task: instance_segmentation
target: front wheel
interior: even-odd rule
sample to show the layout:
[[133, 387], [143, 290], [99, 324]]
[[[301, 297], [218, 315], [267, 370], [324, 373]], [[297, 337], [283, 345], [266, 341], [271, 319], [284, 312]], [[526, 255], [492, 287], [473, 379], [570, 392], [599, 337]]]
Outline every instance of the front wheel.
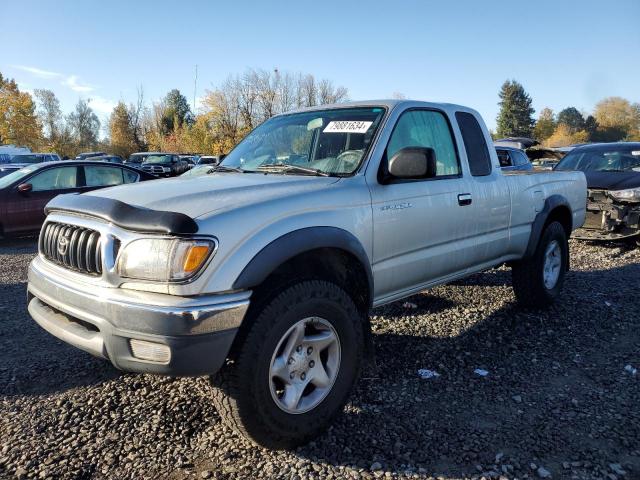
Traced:
[[362, 317], [349, 295], [337, 285], [322, 281], [305, 281], [288, 288], [265, 304], [266, 306], [246, 319], [248, 331], [243, 333], [230, 361], [213, 379], [215, 407], [228, 425], [257, 444], [269, 448], [292, 448], [308, 441], [326, 429], [345, 404], [359, 373], [363, 352]]
[[535, 307], [542, 307], [547, 306], [554, 302], [561, 292], [568, 265], [569, 253], [567, 237], [564, 229], [559, 222], [551, 222], [544, 230], [534, 253], [531, 258], [514, 263], [512, 267], [512, 279], [514, 292], [518, 302], [526, 306]]

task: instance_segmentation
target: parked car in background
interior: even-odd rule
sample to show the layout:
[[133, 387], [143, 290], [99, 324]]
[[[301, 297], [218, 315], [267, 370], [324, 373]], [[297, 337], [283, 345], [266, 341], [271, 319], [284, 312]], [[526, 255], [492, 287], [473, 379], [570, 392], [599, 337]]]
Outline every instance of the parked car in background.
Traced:
[[221, 159], [219, 156], [202, 156], [197, 160], [197, 165], [217, 165], [220, 163]]
[[555, 159], [546, 158], [542, 158], [538, 160], [534, 160], [532, 163], [533, 167], [540, 170], [553, 170], [555, 166], [559, 163], [559, 160]]
[[154, 152], [137, 152], [139, 153], [134, 153], [129, 156], [124, 162], [124, 164], [131, 166], [135, 168], [139, 168], [146, 158], [153, 155], [158, 155]]
[[75, 160], [84, 160], [92, 157], [103, 156], [107, 154], [104, 152], [86, 152], [84, 153], [78, 154], [75, 158]]
[[0, 164], [3, 163], [8, 162], [12, 156], [20, 154], [27, 154], [32, 153], [30, 149], [26, 147], [18, 147], [12, 144], [7, 145], [0, 145]]
[[44, 206], [57, 195], [65, 193], [81, 193], [105, 187], [155, 179], [155, 176], [121, 165], [100, 164], [96, 162], [71, 160], [64, 162], [56, 162], [36, 163], [15, 171], [0, 179], [0, 236], [13, 236], [32, 233], [38, 231], [45, 217]]
[[91, 157], [87, 159], [93, 161], [98, 161], [112, 163], [122, 164], [124, 162], [123, 161], [122, 157], [115, 155], [102, 155], [104, 156]]
[[532, 170], [533, 167], [524, 150], [512, 147], [495, 147], [500, 165], [503, 171], [509, 171]]
[[191, 168], [191, 165], [186, 160], [182, 159], [176, 154], [157, 152], [154, 153], [151, 153], [145, 157], [143, 162], [140, 166], [140, 169], [146, 172], [162, 177], [174, 177], [182, 174]]
[[11, 156], [9, 159], [0, 161], [0, 178], [5, 176], [15, 171], [30, 165], [38, 163], [54, 161], [60, 161], [59, 155], [54, 153], [31, 153], [27, 154], [20, 154]]
[[584, 172], [587, 182], [588, 194], [586, 219], [583, 228], [576, 232], [576, 238], [591, 240], [613, 240], [625, 238], [633, 240], [640, 246], [640, 142], [618, 142], [614, 143], [593, 144], [576, 147], [561, 160], [555, 168], [554, 171], [578, 170]]
[[199, 155], [179, 155], [179, 158], [188, 162], [191, 166], [195, 166], [197, 163], [200, 157]]

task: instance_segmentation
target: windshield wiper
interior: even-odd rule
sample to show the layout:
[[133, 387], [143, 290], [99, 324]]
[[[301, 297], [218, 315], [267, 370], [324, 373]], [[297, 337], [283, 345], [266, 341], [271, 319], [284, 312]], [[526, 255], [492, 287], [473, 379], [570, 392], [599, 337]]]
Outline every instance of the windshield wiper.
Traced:
[[218, 165], [213, 168], [206, 173], [221, 172], [234, 172], [243, 173], [246, 171], [240, 168], [223, 165]]
[[323, 176], [330, 176], [330, 174], [321, 170], [313, 168], [290, 164], [280, 163], [275, 164], [261, 165], [257, 168], [261, 171], [264, 171], [268, 173], [270, 171], [275, 172], [294, 173], [306, 174], [310, 175]]

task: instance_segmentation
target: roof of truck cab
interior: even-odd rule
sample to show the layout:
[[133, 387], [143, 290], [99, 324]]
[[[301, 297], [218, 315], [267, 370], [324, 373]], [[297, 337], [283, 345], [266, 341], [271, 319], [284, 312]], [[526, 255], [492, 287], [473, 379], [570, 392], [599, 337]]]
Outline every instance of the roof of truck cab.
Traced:
[[376, 100], [353, 101], [341, 103], [320, 105], [302, 108], [283, 113], [279, 115], [286, 115], [294, 113], [307, 112], [332, 109], [336, 109], [354, 107], [385, 107], [391, 110], [398, 106], [416, 107], [439, 108], [444, 110], [451, 109], [457, 109], [467, 111], [472, 111], [473, 109], [462, 105], [440, 102], [432, 102], [402, 99], [382, 99]]

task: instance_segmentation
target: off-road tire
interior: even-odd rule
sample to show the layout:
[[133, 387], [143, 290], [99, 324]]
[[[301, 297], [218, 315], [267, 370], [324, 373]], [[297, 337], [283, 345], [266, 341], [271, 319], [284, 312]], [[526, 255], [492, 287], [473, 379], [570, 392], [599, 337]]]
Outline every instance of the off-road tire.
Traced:
[[[561, 293], [569, 263], [569, 248], [565, 230], [559, 222], [551, 222], [545, 227], [534, 253], [530, 258], [521, 260], [512, 264], [512, 282], [514, 293], [519, 304], [529, 307], [545, 307], [551, 305]], [[543, 274], [544, 262], [544, 256], [548, 245], [555, 240], [559, 243], [563, 262], [559, 277], [554, 287], [549, 289], [545, 286]]]
[[[243, 328], [247, 328], [240, 344], [235, 346], [229, 361], [212, 379], [214, 405], [226, 424], [259, 446], [274, 449], [290, 449], [307, 442], [324, 431], [342, 410], [358, 377], [363, 356], [363, 323], [360, 314], [350, 296], [335, 284], [318, 280], [309, 280], [292, 285], [263, 303], [264, 307], [246, 318]], [[341, 347], [340, 367], [330, 392], [316, 407], [306, 413], [292, 414], [281, 410], [272, 397], [269, 384], [269, 369], [272, 356], [281, 338], [293, 324], [302, 319], [313, 316], [321, 317], [329, 321], [337, 333]]]

